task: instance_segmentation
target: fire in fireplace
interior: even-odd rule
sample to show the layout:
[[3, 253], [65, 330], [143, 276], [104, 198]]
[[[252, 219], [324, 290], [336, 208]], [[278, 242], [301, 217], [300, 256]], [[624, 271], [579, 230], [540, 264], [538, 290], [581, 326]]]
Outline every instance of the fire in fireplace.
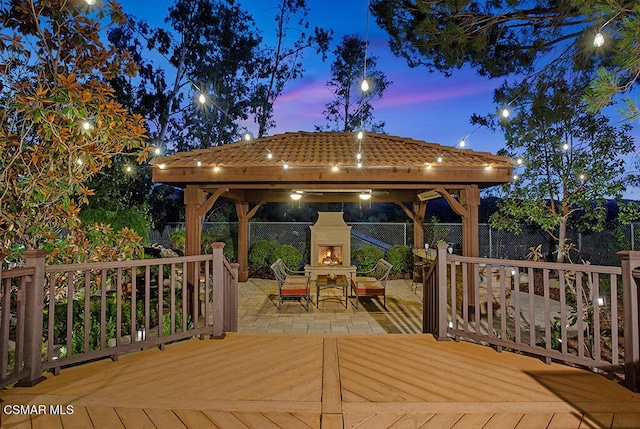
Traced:
[[318, 251], [318, 266], [326, 266], [343, 265], [343, 257], [342, 246], [332, 245], [320, 245]]

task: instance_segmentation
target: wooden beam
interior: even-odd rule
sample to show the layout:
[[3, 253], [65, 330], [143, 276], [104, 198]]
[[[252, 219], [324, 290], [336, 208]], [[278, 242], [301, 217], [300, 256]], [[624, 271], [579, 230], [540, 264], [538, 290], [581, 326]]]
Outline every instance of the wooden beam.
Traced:
[[434, 191], [438, 192], [439, 194], [443, 196], [450, 206], [455, 213], [463, 217], [467, 215], [467, 209], [454, 198], [451, 193], [443, 188], [434, 188]]
[[208, 211], [212, 208], [217, 199], [223, 194], [230, 190], [226, 188], [220, 188], [215, 190], [211, 196], [197, 209], [197, 213], [200, 218], [204, 217]]

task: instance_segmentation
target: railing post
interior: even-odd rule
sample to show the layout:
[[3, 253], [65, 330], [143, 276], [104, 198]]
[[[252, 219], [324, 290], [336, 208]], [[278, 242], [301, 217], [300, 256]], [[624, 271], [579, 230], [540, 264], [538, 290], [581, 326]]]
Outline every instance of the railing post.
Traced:
[[239, 263], [232, 263], [228, 265], [232, 268], [230, 273], [225, 273], [227, 279], [225, 282], [225, 313], [224, 330], [227, 332], [238, 332], [238, 281]]
[[28, 371], [28, 375], [15, 385], [23, 387], [30, 387], [46, 379], [42, 375], [42, 350], [43, 340], [42, 336], [43, 324], [44, 291], [45, 285], [45, 258], [48, 252], [44, 250], [30, 250], [23, 253], [26, 262], [26, 266], [35, 268], [35, 272], [30, 283], [27, 284], [25, 292], [25, 331], [24, 354], [24, 363], [25, 367]]
[[638, 286], [633, 276], [633, 270], [640, 266], [640, 251], [622, 251], [617, 253], [621, 260], [623, 291], [623, 298], [624, 348], [624, 363], [625, 379], [624, 383], [627, 387], [636, 392], [640, 391], [640, 329], [638, 311], [639, 307], [638, 296]]
[[447, 265], [448, 243], [437, 243], [437, 259], [436, 276], [437, 284], [435, 290], [435, 299], [437, 320], [436, 323], [435, 332], [432, 332], [437, 341], [448, 341], [449, 339], [447, 333]]
[[213, 305], [213, 331], [211, 338], [219, 339], [224, 338], [225, 297], [224, 284], [224, 257], [223, 250], [225, 243], [217, 242], [212, 244], [212, 254], [213, 258], [212, 275], [212, 281], [213, 289], [212, 293]]

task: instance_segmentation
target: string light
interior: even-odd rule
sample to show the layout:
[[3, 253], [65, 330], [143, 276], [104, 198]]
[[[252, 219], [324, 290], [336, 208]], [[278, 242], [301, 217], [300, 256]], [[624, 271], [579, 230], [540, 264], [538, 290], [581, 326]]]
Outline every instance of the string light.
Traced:
[[360, 152], [358, 152], [356, 156], [357, 161], [358, 160], [361, 160], [362, 156]]
[[156, 147], [154, 150], [155, 155], [159, 155], [161, 154], [161, 150], [160, 147]]
[[370, 89], [369, 84], [366, 78], [364, 78], [361, 84], [361, 89], [363, 92], [367, 92]]
[[522, 158], [518, 158], [516, 162], [518, 166], [519, 165], [522, 165], [523, 163], [523, 162]]
[[360, 162], [358, 162], [357, 165], [358, 168], [362, 168], [362, 163]]
[[285, 169], [285, 170], [289, 168], [289, 165], [285, 162], [283, 165], [283, 169]]
[[83, 159], [78, 158], [76, 161], [77, 164], [81, 166], [85, 163], [81, 160]]
[[200, 167], [202, 166], [202, 162], [201, 161], [197, 161], [197, 166]]
[[466, 143], [465, 139], [462, 139], [459, 143], [458, 145], [461, 147], [465, 147]]
[[158, 165], [159, 169], [163, 169], [165, 168], [165, 164], [163, 163]]
[[205, 95], [202, 93], [200, 93], [198, 99], [199, 103], [203, 105], [205, 104], [207, 100]]
[[569, 145], [568, 143], [564, 143], [563, 146], [563, 148], [565, 151], [569, 149]]
[[131, 173], [132, 171], [132, 167], [128, 165], [127, 165], [125, 169], [125, 170], [127, 173]]
[[90, 121], [86, 120], [84, 122], [83, 120], [82, 127], [83, 129], [88, 131], [89, 130], [92, 128], [92, 123]]
[[513, 175], [513, 180], [518, 180], [519, 176], [516, 174]]
[[432, 167], [432, 165], [428, 163], [425, 163], [425, 170], [431, 169]]
[[216, 173], [220, 171], [220, 167], [216, 165], [215, 167], [214, 165], [213, 171]]
[[335, 172], [339, 171], [339, 167], [336, 165], [335, 164], [332, 168], [332, 171]]
[[273, 157], [273, 153], [271, 151], [267, 150], [267, 159], [271, 160]]
[[491, 164], [487, 164], [485, 168], [487, 170], [491, 170], [492, 168]]
[[603, 34], [600, 32], [599, 32], [595, 35], [593, 43], [594, 47], [599, 48], [603, 46], [605, 41]]
[[364, 135], [363, 131], [359, 131], [357, 135], [358, 140], [362, 140], [362, 139]]
[[245, 141], [249, 141], [252, 140], [252, 134], [248, 131], [244, 133], [244, 139]]
[[583, 181], [585, 180], [585, 176], [584, 174], [580, 174], [579, 178], [581, 178], [579, 179]]
[[506, 107], [502, 109], [501, 114], [502, 118], [507, 118], [511, 115], [510, 114], [509, 110]]
[[85, 3], [91, 6], [95, 4], [96, 0], [85, 0]]
[[438, 164], [439, 163], [442, 163], [443, 161], [443, 159], [440, 155], [437, 159]]

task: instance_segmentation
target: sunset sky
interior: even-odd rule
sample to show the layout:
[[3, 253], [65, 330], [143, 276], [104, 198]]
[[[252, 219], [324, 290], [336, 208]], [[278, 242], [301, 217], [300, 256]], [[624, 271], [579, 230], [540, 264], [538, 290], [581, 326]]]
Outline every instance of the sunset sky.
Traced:
[[[456, 70], [451, 77], [429, 72], [424, 68], [409, 69], [405, 60], [394, 56], [390, 51], [387, 33], [378, 27], [373, 16], [369, 16], [369, 53], [378, 57], [378, 69], [384, 71], [393, 83], [386, 91], [383, 98], [373, 102], [375, 119], [386, 121], [385, 131], [389, 134], [453, 146], [466, 136], [467, 148], [494, 153], [504, 146], [502, 133], [472, 126], [468, 120], [475, 113], [484, 115], [497, 111], [497, 106], [493, 104], [493, 91], [504, 81], [500, 79], [491, 80], [477, 75], [473, 69]], [[290, 131], [314, 131], [314, 125], [326, 124], [322, 113], [327, 102], [331, 100], [332, 94], [325, 84], [329, 78], [332, 53], [324, 64], [314, 52], [308, 51], [305, 55], [304, 64], [306, 71], [304, 77], [289, 84], [274, 106], [277, 127], [268, 132], [274, 134]], [[364, 38], [367, 32], [367, 0], [308, 0], [310, 25], [331, 28], [335, 31], [330, 51], [334, 50], [344, 34], [358, 34]], [[276, 0], [240, 0], [241, 6], [251, 14], [267, 43], [274, 38], [275, 28]], [[120, 0], [125, 12], [146, 20], [150, 25], [165, 26], [163, 21], [173, 0], [154, 0], [154, 8], [149, 8], [148, 3], [140, 0]], [[634, 132], [635, 140], [640, 143], [640, 128], [636, 125]], [[245, 124], [254, 133], [258, 128], [252, 121]], [[627, 195], [633, 198], [640, 198], [640, 193], [634, 190]], [[160, 57], [157, 64], [164, 60]]]

